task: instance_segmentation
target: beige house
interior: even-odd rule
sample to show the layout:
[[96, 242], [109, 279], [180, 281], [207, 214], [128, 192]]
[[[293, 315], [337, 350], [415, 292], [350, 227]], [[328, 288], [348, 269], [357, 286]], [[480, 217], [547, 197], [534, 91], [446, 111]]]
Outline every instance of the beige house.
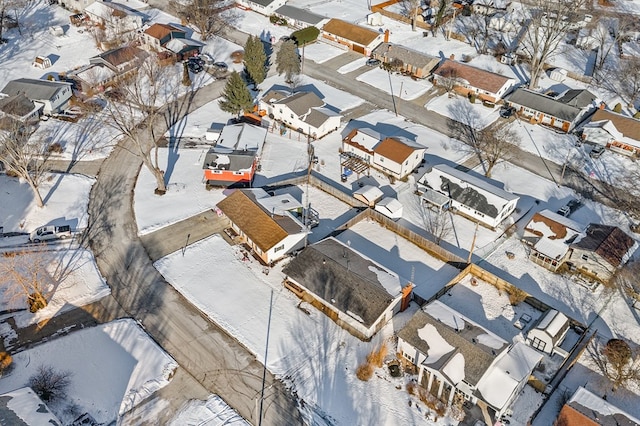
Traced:
[[443, 61], [439, 67], [434, 72], [434, 84], [445, 87], [453, 86], [454, 91], [466, 96], [473, 94], [483, 101], [496, 102], [506, 95], [509, 91], [516, 83], [515, 79], [496, 73], [491, 72], [449, 59]]
[[583, 127], [583, 138], [585, 141], [603, 145], [615, 152], [629, 156], [640, 155], [640, 120], [620, 114], [604, 109], [598, 109], [591, 118], [589, 123]]
[[374, 48], [384, 41], [388, 42], [388, 33], [382, 33], [354, 24], [338, 19], [330, 19], [323, 27], [321, 33], [323, 40], [331, 44], [333, 44], [348, 50], [352, 50], [367, 56], [371, 55]]
[[417, 78], [424, 78], [429, 77], [434, 69], [438, 66], [440, 59], [405, 47], [387, 42], [383, 42], [372, 51], [372, 57], [381, 61], [381, 62], [393, 65], [397, 64], [403, 72], [406, 72]]

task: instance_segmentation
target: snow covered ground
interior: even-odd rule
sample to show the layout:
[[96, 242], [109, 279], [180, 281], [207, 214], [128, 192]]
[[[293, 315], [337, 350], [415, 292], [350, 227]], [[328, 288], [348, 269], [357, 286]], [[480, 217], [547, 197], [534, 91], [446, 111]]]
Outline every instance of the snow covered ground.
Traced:
[[70, 384], [67, 390], [67, 397], [58, 403], [49, 403], [48, 406], [64, 424], [69, 424], [84, 412], [88, 413], [99, 423], [109, 424], [116, 421], [119, 415], [126, 412], [168, 383], [178, 365], [133, 320], [124, 319], [90, 328], [83, 329], [13, 355], [13, 367], [10, 373], [4, 375], [0, 381], [0, 393], [23, 387], [40, 366], [50, 367], [59, 372], [70, 372]]
[[482, 129], [488, 126], [499, 118], [499, 111], [500, 107], [496, 106], [491, 108], [485, 106], [479, 101], [473, 104], [465, 97], [459, 96], [454, 93], [452, 98], [448, 94], [444, 94], [429, 101], [425, 106], [426, 109], [433, 111], [457, 121], [468, 125], [476, 129]]
[[377, 88], [389, 94], [393, 93], [394, 96], [399, 97], [405, 100], [412, 100], [417, 98], [433, 88], [433, 85], [426, 79], [415, 80], [407, 76], [402, 75], [398, 73], [390, 73], [380, 68], [375, 68], [360, 75], [355, 79]]
[[175, 416], [169, 424], [169, 426], [189, 426], [194, 425], [227, 426], [249, 426], [250, 424], [228, 405], [217, 395], [212, 395], [205, 401], [194, 400], [188, 402]]

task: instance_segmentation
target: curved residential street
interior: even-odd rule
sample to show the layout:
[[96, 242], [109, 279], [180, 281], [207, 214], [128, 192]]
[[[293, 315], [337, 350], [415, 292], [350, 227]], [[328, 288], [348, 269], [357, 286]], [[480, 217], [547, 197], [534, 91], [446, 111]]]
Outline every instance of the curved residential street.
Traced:
[[[143, 161], [134, 153], [133, 143], [125, 139], [121, 141], [101, 167], [90, 196], [87, 236], [101, 272], [112, 289], [112, 297], [125, 313], [139, 321], [153, 338], [174, 357], [187, 374], [180, 374], [180, 380], [171, 383], [158, 394], [176, 406], [163, 410], [158, 424], [164, 424], [183, 402], [190, 398], [206, 398], [208, 393], [217, 393], [246, 418], [257, 425], [256, 408], [262, 384], [263, 367], [251, 352], [207, 318], [169, 285], [155, 268], [139, 237], [132, 204], [135, 185]], [[280, 382], [267, 373], [263, 423], [277, 425], [301, 423], [296, 401]], [[225, 80], [214, 83], [199, 90], [187, 110], [191, 111], [218, 97]], [[159, 119], [155, 126], [156, 134], [163, 134], [167, 126]], [[135, 423], [135, 412], [127, 423]], [[217, 279], [213, 276], [202, 279]]]

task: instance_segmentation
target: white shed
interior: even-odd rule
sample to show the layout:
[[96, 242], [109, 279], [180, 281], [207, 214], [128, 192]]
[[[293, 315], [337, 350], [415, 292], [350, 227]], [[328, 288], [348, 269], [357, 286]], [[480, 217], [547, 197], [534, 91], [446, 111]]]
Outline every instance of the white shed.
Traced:
[[379, 212], [392, 219], [398, 219], [402, 217], [403, 211], [403, 206], [401, 202], [394, 198], [390, 197], [386, 197], [376, 204], [374, 209]]
[[569, 320], [564, 314], [554, 309], [550, 309], [545, 315], [543, 315], [537, 325], [528, 332], [526, 340], [528, 344], [534, 348], [546, 353], [552, 354], [555, 348], [561, 344], [565, 337], [569, 328]]
[[371, 26], [381, 26], [383, 22], [382, 16], [379, 12], [375, 12], [368, 15], [367, 16], [367, 24]]
[[567, 78], [567, 74], [568, 74], [567, 70], [560, 68], [554, 68], [549, 72], [549, 76], [552, 80], [560, 82], [562, 82]]
[[381, 199], [384, 195], [382, 191], [379, 188], [372, 185], [366, 185], [361, 188], [357, 190], [353, 193], [354, 198], [358, 199], [366, 204], [370, 207], [373, 207], [377, 201]]

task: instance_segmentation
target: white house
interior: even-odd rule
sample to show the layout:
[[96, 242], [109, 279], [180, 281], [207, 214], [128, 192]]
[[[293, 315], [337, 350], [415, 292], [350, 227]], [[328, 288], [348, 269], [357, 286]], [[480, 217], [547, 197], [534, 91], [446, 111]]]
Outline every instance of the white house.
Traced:
[[[418, 180], [418, 186], [424, 194], [423, 199], [427, 202], [432, 203], [428, 189], [449, 198], [451, 207], [455, 208], [457, 213], [462, 214], [491, 228], [495, 228], [515, 210], [519, 197], [496, 186], [485, 180], [444, 164], [434, 166]], [[438, 206], [442, 205], [441, 196], [432, 202]]]
[[584, 227], [577, 222], [546, 209], [535, 213], [529, 222], [525, 227], [522, 240], [531, 246], [531, 250], [529, 255], [529, 259], [551, 271], [555, 271], [563, 264], [571, 243], [584, 234]]
[[358, 199], [370, 207], [372, 207], [385, 195], [378, 187], [371, 185], [366, 185], [353, 192], [354, 198]]
[[8, 82], [1, 92], [9, 96], [13, 96], [22, 93], [30, 100], [37, 104], [43, 105], [41, 106], [43, 114], [48, 115], [60, 112], [66, 108], [73, 94], [71, 84], [65, 82], [21, 78]]
[[367, 342], [397, 313], [408, 307], [412, 292], [412, 284], [402, 281], [398, 275], [363, 255], [349, 246], [333, 238], [328, 238], [307, 247], [286, 265], [283, 271], [286, 276], [284, 285], [296, 295], [320, 310], [340, 326], [356, 337]]
[[112, 36], [123, 35], [123, 34], [132, 33], [142, 28], [143, 24], [143, 15], [136, 11], [119, 4], [111, 2], [96, 1], [85, 8], [85, 13], [94, 24], [104, 26], [106, 31]]
[[422, 163], [427, 148], [401, 136], [386, 137], [369, 128], [352, 129], [343, 139], [341, 148], [343, 155], [357, 158], [363, 163], [379, 170], [397, 179], [401, 179], [408, 175]]
[[291, 95], [285, 92], [274, 90], [269, 90], [260, 101], [260, 109], [266, 111], [269, 117], [279, 121], [291, 128], [314, 138], [320, 138], [333, 131], [338, 130], [342, 116], [329, 108], [321, 98], [313, 92], [302, 91]]
[[417, 312], [399, 333], [397, 351], [406, 360], [418, 369], [418, 383], [439, 399], [449, 405], [460, 404], [465, 400], [475, 404], [481, 401], [494, 408], [496, 420], [507, 413], [521, 390], [527, 382], [533, 370], [542, 358], [541, 354], [521, 342], [511, 345], [505, 340], [474, 322], [455, 310], [438, 300], [434, 300]]
[[235, 191], [217, 204], [217, 208], [226, 216], [234, 232], [251, 247], [254, 252], [265, 264], [269, 265], [293, 251], [304, 247], [305, 238], [308, 232], [303, 223], [289, 210], [301, 207], [295, 203], [285, 202], [275, 203], [263, 189], [244, 189]]
[[287, 20], [287, 25], [296, 28], [303, 28], [311, 26], [315, 26], [320, 29], [326, 21], [330, 20], [327, 17], [313, 13], [308, 10], [285, 4], [274, 11], [275, 15]]
[[583, 137], [586, 141], [603, 145], [615, 152], [626, 155], [631, 156], [640, 154], [640, 120], [620, 114], [601, 108], [594, 113], [590, 120], [582, 129]]
[[268, 16], [274, 13], [275, 11], [286, 3], [286, 0], [235, 0], [241, 7], [248, 9], [253, 10], [263, 15]]
[[50, 409], [42, 399], [29, 387], [23, 387], [0, 395], [0, 399], [3, 401], [2, 406], [2, 414], [3, 424], [24, 425], [59, 425], [63, 424]]
[[557, 349], [562, 343], [569, 329], [569, 320], [564, 314], [554, 309], [550, 309], [545, 315], [541, 316], [537, 324], [527, 333], [526, 342], [532, 347], [545, 353], [550, 354], [556, 352], [566, 356], [566, 352], [562, 350], [558, 351]]

